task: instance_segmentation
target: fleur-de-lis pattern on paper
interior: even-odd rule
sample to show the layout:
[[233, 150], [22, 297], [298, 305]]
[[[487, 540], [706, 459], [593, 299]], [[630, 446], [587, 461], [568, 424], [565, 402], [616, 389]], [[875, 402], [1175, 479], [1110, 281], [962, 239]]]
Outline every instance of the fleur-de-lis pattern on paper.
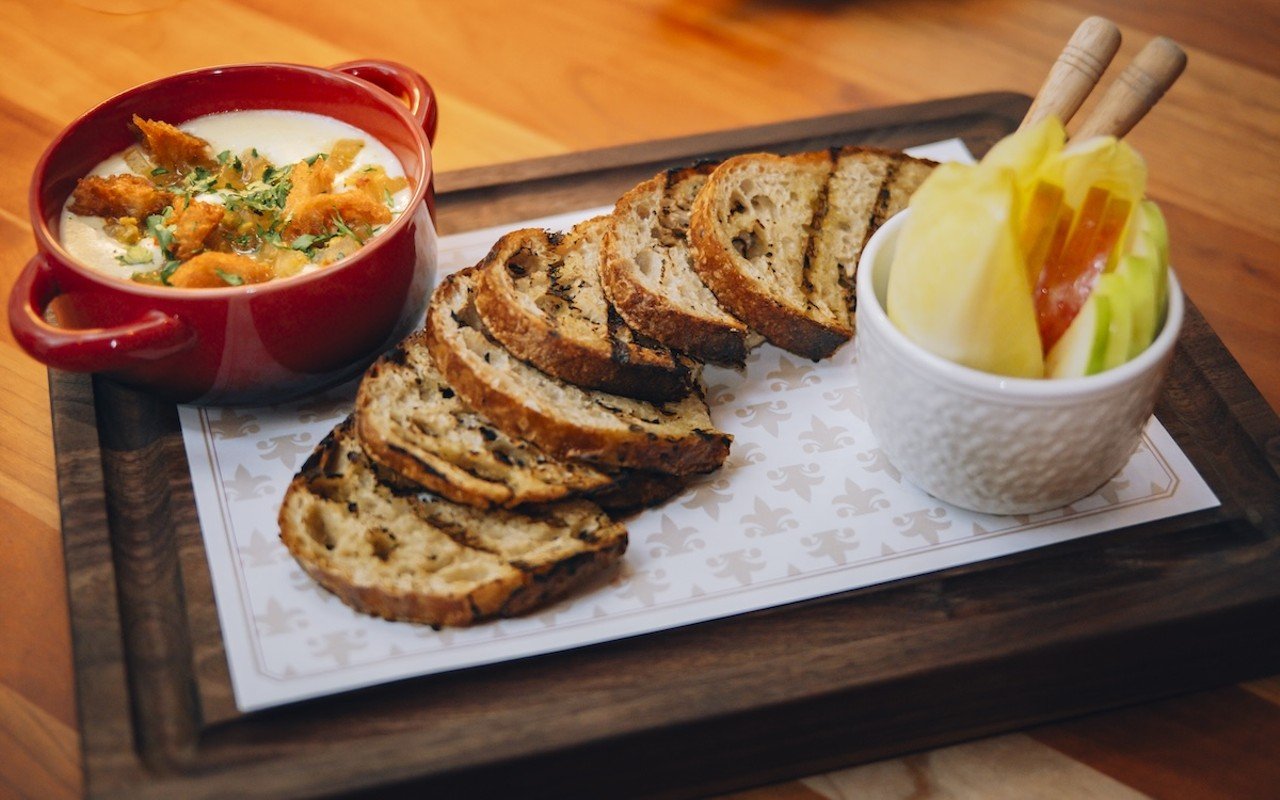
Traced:
[[749, 548], [730, 551], [718, 556], [705, 560], [715, 577], [729, 578], [743, 585], [751, 584], [753, 580], [753, 574], [766, 569], [762, 551], [757, 548]]
[[733, 402], [737, 398], [726, 384], [715, 384], [706, 386], [705, 397], [708, 404], [712, 406], [718, 406]]
[[799, 522], [794, 518], [790, 509], [786, 508], [772, 508], [758, 496], [754, 502], [754, 506], [752, 512], [742, 516], [741, 521], [745, 535], [749, 537], [771, 536], [799, 528]]
[[909, 512], [893, 518], [893, 524], [899, 528], [902, 535], [908, 537], [921, 537], [932, 545], [936, 545], [940, 542], [939, 533], [951, 527], [952, 523], [948, 517], [947, 509], [939, 507], [929, 509], [922, 509]]
[[801, 499], [807, 502], [812, 499], [812, 489], [824, 483], [824, 478], [821, 474], [821, 467], [815, 463], [791, 465], [768, 471], [767, 475], [776, 490], [780, 492], [790, 492], [795, 494]]
[[761, 463], [767, 458], [763, 448], [759, 443], [747, 441], [741, 442], [735, 440], [731, 449], [729, 457], [721, 471], [731, 471], [738, 468]]
[[851, 528], [825, 530], [800, 539], [801, 545], [805, 547], [808, 555], [814, 558], [821, 559], [828, 558], [838, 565], [843, 565], [847, 563], [849, 553], [859, 548], [861, 543], [856, 539], [856, 532]]
[[822, 380], [817, 373], [814, 365], [783, 355], [778, 358], [779, 367], [766, 374], [766, 380], [770, 389], [775, 392], [788, 391], [817, 384]]
[[705, 479], [689, 487], [684, 494], [680, 503], [685, 508], [703, 510], [712, 521], [719, 521], [721, 507], [733, 501], [733, 495], [729, 493], [730, 482], [727, 478], [717, 477]]
[[[872, 580], [908, 576], [924, 554], [929, 567], [996, 555], [1013, 534], [1066, 524], [1105, 529], [1111, 508], [1126, 508], [1125, 525], [1189, 484], [1188, 476], [1174, 474], [1159, 447], [1143, 444], [1123, 473], [1072, 510], [1022, 518], [981, 516], [945, 506], [916, 489], [895, 469], [866, 427], [851, 344], [839, 349], [832, 358], [814, 364], [766, 344], [751, 351], [745, 371], [706, 366], [703, 375], [714, 423], [735, 437], [727, 463], [717, 472], [694, 479], [682, 493], [656, 508], [626, 519], [631, 545], [620, 566], [533, 615], [456, 629], [387, 622], [354, 612], [300, 569], [277, 537], [276, 517], [285, 488], [311, 450], [353, 408], [354, 382], [275, 409], [179, 409], [238, 702], [246, 710], [373, 680], [387, 680], [612, 638], [617, 630], [639, 633], [861, 586]], [[442, 272], [481, 259], [492, 244], [493, 237], [445, 250], [463, 260], [441, 265]]]
[[671, 588], [671, 583], [667, 578], [667, 572], [662, 569], [644, 570], [629, 570], [626, 578], [614, 592], [615, 597], [625, 600], [633, 600], [644, 606], [652, 606], [656, 604], [660, 594]]
[[276, 436], [257, 443], [257, 448], [261, 453], [262, 460], [279, 460], [289, 471], [294, 471], [311, 450], [313, 445], [310, 434], [301, 433]]
[[265, 613], [257, 615], [258, 630], [265, 636], [275, 636], [292, 633], [304, 629], [309, 625], [306, 615], [302, 609], [298, 607], [285, 608], [277, 598], [273, 597], [268, 600]]
[[867, 472], [881, 472], [888, 476], [896, 483], [902, 483], [902, 475], [892, 463], [882, 449], [875, 448], [870, 450], [857, 454], [857, 460], [864, 465], [863, 469]]
[[269, 538], [256, 528], [251, 533], [246, 544], [241, 545], [238, 549], [245, 567], [249, 568], [270, 566], [287, 557], [287, 551], [273, 538]]
[[258, 433], [261, 429], [256, 416], [250, 413], [244, 413], [232, 408], [222, 408], [211, 414], [208, 425], [213, 437], [217, 439], [233, 439], [252, 435]]
[[787, 402], [778, 400], [773, 400], [764, 402], [755, 403], [736, 410], [734, 414], [743, 420], [743, 424], [749, 428], [759, 428], [775, 438], [778, 436], [780, 424], [791, 418], [791, 413], [787, 411]]
[[705, 548], [706, 544], [704, 539], [699, 536], [699, 529], [692, 526], [680, 526], [671, 520], [669, 515], [663, 514], [659, 531], [649, 535], [645, 542], [653, 546], [650, 551], [653, 556], [670, 555], [676, 555], [691, 552]]
[[315, 638], [308, 639], [312, 656], [322, 660], [330, 660], [340, 666], [346, 666], [351, 663], [353, 655], [368, 647], [365, 631], [357, 630], [327, 633]]
[[846, 478], [844, 482], [845, 491], [834, 498], [837, 515], [841, 517], [869, 514], [889, 508], [891, 504], [883, 490], [874, 487], [864, 488], [850, 478]]
[[271, 475], [253, 474], [243, 465], [238, 465], [230, 480], [225, 480], [224, 485], [229, 496], [234, 500], [245, 500], [263, 496], [271, 492]]
[[845, 427], [830, 424], [814, 414], [811, 418], [810, 428], [799, 435], [799, 439], [804, 443], [802, 448], [805, 453], [812, 453], [831, 452], [835, 450], [848, 447], [854, 444], [854, 440]]
[[827, 410], [837, 415], [846, 414], [851, 415], [859, 420], [865, 420], [862, 400], [858, 389], [855, 385], [842, 387], [823, 392], [821, 396]]

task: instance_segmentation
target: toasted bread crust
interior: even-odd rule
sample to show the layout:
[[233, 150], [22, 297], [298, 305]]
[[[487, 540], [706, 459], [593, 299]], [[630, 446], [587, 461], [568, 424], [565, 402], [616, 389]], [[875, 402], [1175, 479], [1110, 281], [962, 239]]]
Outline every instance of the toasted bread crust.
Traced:
[[[637, 206], [646, 203], [661, 202], [668, 188], [695, 177], [710, 174], [715, 164], [705, 164], [662, 173], [632, 188], [618, 200], [613, 215], [613, 224], [605, 237], [604, 257], [601, 263], [601, 276], [606, 295], [627, 323], [643, 334], [703, 361], [731, 365], [742, 364], [747, 354], [746, 338], [748, 333], [746, 325], [722, 310], [713, 316], [697, 313], [663, 294], [655, 292], [641, 282], [619, 249], [618, 228], [639, 214]], [[692, 271], [691, 263], [675, 267]], [[682, 230], [676, 234], [683, 237], [686, 233]]]
[[[888, 151], [854, 147], [781, 156], [763, 153], [746, 154], [725, 160], [712, 174], [694, 202], [690, 224], [690, 241], [695, 254], [694, 267], [722, 304], [775, 345], [815, 360], [827, 357], [853, 335], [852, 275], [841, 274], [838, 265], [828, 265], [828, 273], [819, 276], [810, 272], [819, 241], [832, 234], [826, 229], [828, 214], [838, 210], [829, 206], [833, 175], [844, 157], [871, 157], [888, 162], [887, 176], [867, 199], [877, 213], [869, 225], [867, 236], [884, 220], [884, 212], [892, 197], [894, 205], [905, 202], [906, 192], [891, 193], [893, 178], [900, 164], [928, 165], [932, 163]], [[781, 232], [803, 237], [804, 246], [791, 253], [791, 260], [770, 261], [776, 269], [797, 271], [806, 296], [801, 298], [787, 297], [752, 274], [727, 222], [737, 210], [731, 209], [735, 188], [760, 176], [793, 175], [821, 183], [804, 222]], [[780, 240], [774, 239], [763, 244], [769, 258], [779, 257]], [[826, 304], [816, 299], [820, 293], [833, 300]], [[842, 302], [846, 309], [831, 307]], [[817, 287], [818, 279], [826, 283]]]
[[[497, 378], [496, 371], [479, 354], [470, 351], [457, 330], [461, 322], [455, 315], [464, 313], [471, 302], [471, 283], [475, 280], [474, 268], [448, 276], [438, 288], [429, 307], [425, 331], [429, 350], [445, 379], [472, 408], [484, 408], [486, 417], [509, 435], [530, 440], [558, 457], [679, 475], [709, 471], [720, 465], [727, 456], [731, 437], [716, 430], [699, 428], [671, 433], [648, 430], [637, 424], [621, 427], [580, 426], [550, 406], [525, 396], [518, 396], [512, 386]], [[565, 393], [587, 404], [602, 405], [614, 397], [565, 385]], [[705, 416], [705, 404], [700, 395], [689, 395], [680, 405], [701, 403]], [[653, 407], [655, 417], [680, 413]]]
[[852, 336], [852, 329], [835, 319], [830, 324], [814, 318], [807, 308], [797, 308], [785, 302], [746, 276], [736, 262], [737, 255], [720, 222], [727, 215], [730, 185], [737, 180], [744, 168], [783, 169], [793, 166], [830, 170], [831, 158], [827, 151], [818, 151], [783, 157], [765, 153], [737, 156], [726, 160], [712, 174], [694, 202], [690, 225], [690, 241], [695, 254], [693, 266], [722, 304], [777, 346], [815, 360], [826, 357]]
[[[446, 388], [430, 360], [423, 332], [419, 330], [380, 358], [366, 372], [357, 393], [354, 420], [356, 434], [369, 458], [415, 484], [451, 500], [480, 508], [497, 507], [511, 508], [522, 504], [548, 502], [610, 486], [615, 478], [585, 464], [558, 461], [528, 442], [510, 440], [498, 431], [484, 426], [484, 419], [455, 398], [446, 400], [438, 393]], [[412, 411], [419, 410], [431, 417], [444, 417], [456, 427], [449, 430], [423, 430], [413, 418]], [[459, 436], [472, 435], [471, 453], [460, 461], [457, 457]], [[455, 447], [441, 449], [433, 437], [448, 437], [452, 430]]]
[[[441, 506], [449, 501], [404, 497], [376, 479], [372, 466], [355, 441], [350, 420], [338, 426], [318, 447], [288, 487], [279, 515], [281, 540], [307, 574], [356, 610], [387, 619], [435, 625], [465, 626], [486, 618], [522, 614], [551, 600], [618, 562], [627, 547], [627, 531], [585, 500], [545, 507], [537, 519], [505, 511], [479, 512], [460, 506]], [[322, 540], [332, 535], [325, 525], [347, 524], [356, 531], [378, 532], [377, 520], [411, 520], [427, 543], [419, 550], [407, 553], [401, 563], [395, 545], [389, 553], [339, 551]], [[560, 524], [559, 541], [540, 558], [506, 555], [483, 546], [474, 526], [501, 525], [514, 530], [548, 524]], [[470, 559], [491, 577], [472, 581], [467, 577], [443, 579], [450, 589], [440, 592], [440, 568], [426, 560], [438, 549], [445, 563], [454, 558]], [[377, 519], [360, 518], [362, 505], [366, 514]]]
[[[519, 251], [528, 250], [546, 259], [555, 257], [557, 245], [544, 230], [524, 229], [507, 234], [498, 241], [483, 262], [476, 295], [476, 306], [489, 332], [512, 353], [549, 374], [576, 385], [649, 400], [668, 400], [682, 397], [690, 391], [689, 367], [668, 350], [657, 350], [617, 339], [574, 335], [559, 328], [547, 314], [534, 312], [522, 298], [506, 265]], [[608, 219], [600, 218], [578, 226], [573, 233], [602, 238]]]

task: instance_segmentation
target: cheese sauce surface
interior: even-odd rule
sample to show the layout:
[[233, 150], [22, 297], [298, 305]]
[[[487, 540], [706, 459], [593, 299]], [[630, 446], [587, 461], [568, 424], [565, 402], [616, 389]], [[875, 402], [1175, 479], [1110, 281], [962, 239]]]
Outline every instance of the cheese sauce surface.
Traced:
[[[70, 254], [86, 265], [116, 278], [172, 286], [223, 286], [258, 282], [312, 272], [348, 256], [404, 212], [412, 193], [401, 164], [386, 146], [363, 130], [333, 118], [306, 112], [279, 110], [249, 110], [211, 114], [184, 122], [175, 129], [208, 142], [203, 164], [166, 164], [163, 143], [144, 136], [142, 143], [104, 160], [89, 173], [64, 205], [58, 238]], [[139, 202], [118, 200], [120, 192], [108, 186], [96, 206], [85, 200], [84, 184], [94, 176], [117, 185], [140, 177], [152, 183], [171, 200], [145, 216], [136, 212]], [[199, 208], [214, 227], [198, 243], [184, 245], [180, 236], [192, 234], [179, 213], [187, 204]], [[218, 260], [213, 283], [180, 283], [183, 264], [207, 252], [203, 261]], [[297, 186], [299, 174], [313, 175], [323, 167], [330, 174], [306, 198]], [[256, 274], [232, 257], [254, 259], [263, 267]], [[362, 194], [386, 210], [375, 209], [369, 202], [351, 203], [354, 194]], [[225, 211], [215, 224], [218, 213], [202, 204], [221, 206]], [[311, 218], [299, 220], [300, 210], [310, 211]]]

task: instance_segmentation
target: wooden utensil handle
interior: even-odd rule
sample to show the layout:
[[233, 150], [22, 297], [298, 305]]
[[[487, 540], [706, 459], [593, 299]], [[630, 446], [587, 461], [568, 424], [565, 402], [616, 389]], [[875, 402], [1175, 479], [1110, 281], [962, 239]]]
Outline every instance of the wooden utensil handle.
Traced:
[[1025, 128], [1051, 115], [1057, 115], [1064, 124], [1071, 119], [1102, 76], [1120, 46], [1121, 34], [1115, 23], [1101, 17], [1094, 16], [1086, 19], [1080, 24], [1050, 70], [1031, 107], [1020, 126]]
[[1180, 46], [1166, 37], [1157, 37], [1145, 46], [1112, 84], [1072, 138], [1082, 139], [1099, 135], [1124, 136], [1140, 121], [1182, 73], [1186, 66], [1187, 56]]

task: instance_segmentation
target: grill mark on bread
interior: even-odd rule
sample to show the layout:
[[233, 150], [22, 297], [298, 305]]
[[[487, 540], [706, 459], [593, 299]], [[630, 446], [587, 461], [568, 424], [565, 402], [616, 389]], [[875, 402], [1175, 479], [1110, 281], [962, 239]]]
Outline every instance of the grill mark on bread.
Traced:
[[[720, 303], [774, 344], [814, 360], [828, 356], [852, 335], [852, 273], [868, 226], [877, 225], [901, 207], [933, 163], [872, 148], [848, 147], [781, 156], [760, 153], [734, 156], [717, 167], [695, 201], [689, 236], [697, 256], [695, 267]], [[906, 164], [907, 180], [885, 186], [885, 171], [895, 164]]]
[[614, 565], [626, 550], [626, 531], [588, 501], [574, 501], [545, 506], [535, 516], [500, 510], [480, 511], [423, 493], [408, 493], [388, 482], [363, 453], [348, 419], [329, 434], [308, 460], [311, 465], [345, 464], [341, 476], [330, 479], [318, 472], [297, 474], [288, 488], [279, 515], [281, 539], [302, 568], [320, 584], [359, 611], [394, 620], [407, 620], [433, 625], [467, 625], [488, 617], [521, 614], [572, 589], [586, 578]]
[[892, 186], [897, 177], [901, 162], [895, 159], [888, 164], [885, 176], [880, 187], [871, 223], [863, 240], [863, 247], [875, 231], [884, 223], [891, 198], [891, 192]]
[[429, 348], [445, 377], [464, 400], [484, 407], [487, 419], [509, 435], [530, 439], [558, 457], [580, 459], [606, 465], [656, 470], [676, 474], [702, 472], [719, 465], [727, 454], [727, 439], [707, 440], [692, 433], [692, 429], [711, 425], [703, 396], [687, 393], [684, 398], [663, 403], [650, 402], [577, 387], [558, 381], [517, 359], [483, 328], [466, 324], [470, 317], [464, 309], [476, 302], [480, 271], [474, 268], [447, 277], [433, 297], [424, 334]]
[[609, 305], [607, 312], [607, 335], [610, 347], [611, 359], [616, 363], [625, 365], [629, 363], [631, 359], [629, 343], [624, 339], [625, 331], [629, 330], [626, 324], [613, 306]]
[[820, 190], [814, 197], [810, 222], [805, 228], [806, 240], [803, 250], [803, 258], [801, 284], [807, 307], [811, 309], [816, 308], [814, 285], [812, 279], [812, 262], [816, 254], [815, 250], [826, 220], [831, 183], [838, 160], [838, 148], [830, 148], [828, 152], [830, 164], [826, 178]]
[[530, 502], [543, 502], [594, 490], [614, 480], [599, 470], [555, 459], [529, 442], [503, 435], [468, 407], [435, 369], [420, 331], [401, 344], [402, 355], [394, 362], [382, 358], [367, 371], [356, 398], [356, 432], [377, 467], [390, 474], [378, 473], [389, 483], [410, 481], [414, 491], [428, 490], [477, 507], [503, 506], [510, 507]]
[[624, 320], [638, 332], [703, 361], [735, 365], [745, 361], [747, 328], [718, 302], [694, 268], [687, 221], [697, 192], [714, 168], [716, 161], [705, 161], [690, 167], [666, 170], [634, 187], [620, 198], [615, 207], [600, 270], [606, 295]]
[[[581, 222], [568, 233], [554, 237], [541, 229], [522, 229], [502, 236], [481, 265], [474, 306], [493, 339], [522, 360], [563, 381], [643, 399], [668, 400], [688, 394], [687, 370], [673, 351], [659, 345], [647, 346], [637, 342], [624, 325], [624, 317], [614, 312], [601, 284], [600, 265], [609, 218], [600, 217]], [[523, 278], [503, 266], [518, 261]]]

